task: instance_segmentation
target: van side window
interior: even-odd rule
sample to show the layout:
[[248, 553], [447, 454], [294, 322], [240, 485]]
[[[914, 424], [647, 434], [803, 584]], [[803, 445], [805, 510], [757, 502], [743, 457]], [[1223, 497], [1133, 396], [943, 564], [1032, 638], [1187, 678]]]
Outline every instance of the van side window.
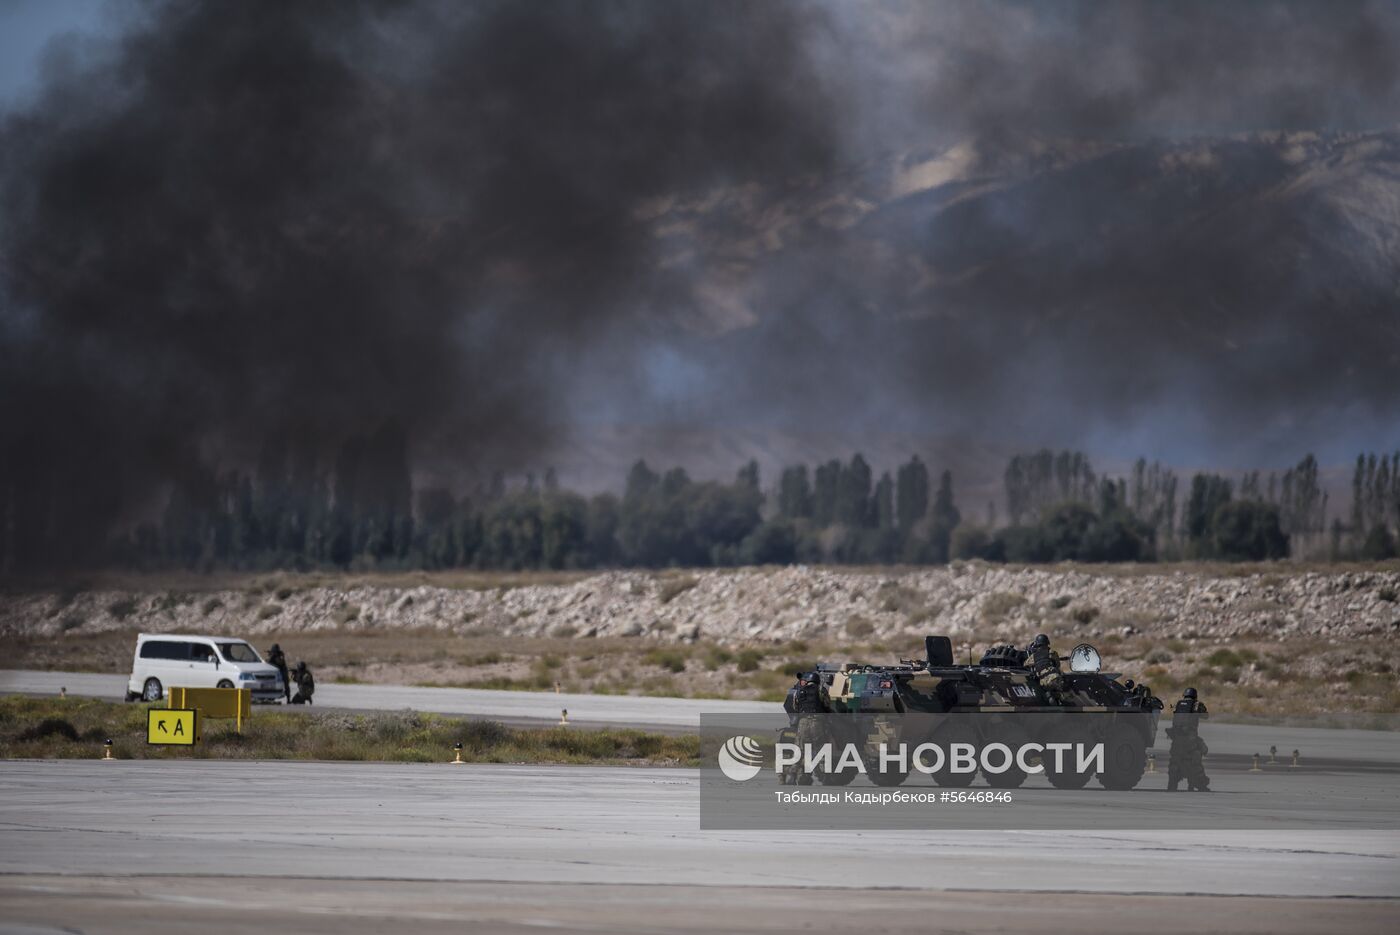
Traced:
[[189, 659], [188, 650], [189, 644], [175, 641], [148, 641], [142, 644], [140, 656], [147, 659]]
[[214, 648], [208, 644], [200, 643], [189, 643], [189, 658], [197, 662], [206, 662], [211, 663], [216, 660]]

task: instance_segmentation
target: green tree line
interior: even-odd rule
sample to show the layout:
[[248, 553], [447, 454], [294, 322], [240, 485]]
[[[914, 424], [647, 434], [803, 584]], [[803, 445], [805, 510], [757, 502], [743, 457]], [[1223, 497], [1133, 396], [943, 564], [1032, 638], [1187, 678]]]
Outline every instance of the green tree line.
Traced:
[[[1140, 459], [1125, 477], [1100, 476], [1082, 452], [1044, 450], [1011, 457], [1003, 475], [1007, 525], [964, 519], [949, 471], [933, 472], [916, 456], [879, 476], [862, 455], [784, 468], [766, 489], [756, 461], [744, 465], [729, 482], [693, 479], [680, 467], [659, 472], [642, 460], [632, 466], [619, 493], [587, 495], [561, 488], [553, 471], [509, 484], [502, 474], [464, 494], [436, 486], [414, 490], [405, 435], [391, 426], [344, 444], [326, 471], [284, 446], [267, 445], [251, 471], [210, 471], [174, 489], [158, 519], [142, 522], [110, 542], [109, 563], [140, 568], [572, 569], [813, 563], [866, 564], [939, 564], [958, 559], [1016, 562], [1144, 562], [1185, 559], [1262, 560], [1285, 558], [1302, 542], [1317, 542], [1335, 559], [1394, 557], [1400, 518], [1400, 455], [1363, 454], [1355, 465], [1351, 522], [1327, 518], [1327, 501], [1312, 454], [1281, 473], [1230, 476], [1202, 471], [1182, 484], [1172, 469]], [[0, 570], [10, 569], [21, 546], [10, 527], [0, 539]]]

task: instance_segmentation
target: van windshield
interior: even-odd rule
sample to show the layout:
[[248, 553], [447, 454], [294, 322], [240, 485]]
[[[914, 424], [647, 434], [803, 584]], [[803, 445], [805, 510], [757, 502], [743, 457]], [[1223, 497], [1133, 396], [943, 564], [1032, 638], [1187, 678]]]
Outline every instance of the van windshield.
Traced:
[[260, 658], [255, 651], [249, 644], [241, 642], [218, 643], [221, 652], [227, 661], [253, 663], [261, 662]]

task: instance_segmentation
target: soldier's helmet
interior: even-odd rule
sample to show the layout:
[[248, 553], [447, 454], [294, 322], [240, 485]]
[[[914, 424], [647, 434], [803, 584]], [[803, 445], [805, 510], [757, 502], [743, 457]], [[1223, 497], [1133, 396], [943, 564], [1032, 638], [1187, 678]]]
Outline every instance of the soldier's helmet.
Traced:
[[1124, 686], [1128, 691], [1132, 691], [1135, 687], [1135, 683], [1133, 679], [1128, 679], [1124, 682]]
[[1196, 700], [1197, 698], [1197, 690], [1193, 687], [1187, 687], [1182, 696], [1187, 699]]
[[272, 644], [270, 652], [280, 652], [280, 645], [276, 643]]
[[1038, 634], [1032, 642], [1032, 646], [1045, 646], [1049, 645], [1049, 638], [1044, 634]]
[[306, 669], [306, 663], [299, 660], [296, 664], [295, 669], [300, 671]]

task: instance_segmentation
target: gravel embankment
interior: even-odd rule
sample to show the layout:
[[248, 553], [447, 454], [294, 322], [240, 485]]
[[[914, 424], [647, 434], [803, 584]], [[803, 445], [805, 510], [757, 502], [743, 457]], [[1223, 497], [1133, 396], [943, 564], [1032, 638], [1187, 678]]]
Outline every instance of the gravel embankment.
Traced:
[[1036, 628], [1077, 632], [1086, 637], [1116, 633], [1125, 635], [1367, 638], [1400, 632], [1400, 572], [1290, 572], [1286, 567], [1238, 578], [1171, 569], [1131, 573], [1021, 569], [971, 564], [942, 568], [878, 573], [801, 567], [680, 572], [607, 572], [570, 582], [475, 590], [427, 586], [298, 586], [293, 575], [280, 587], [178, 592], [96, 590], [76, 593], [0, 594], [0, 633], [35, 636], [136, 629], [154, 632], [282, 633], [343, 628], [430, 628], [521, 636], [631, 636], [677, 641], [700, 639], [733, 642], [941, 632], [953, 635], [1021, 634]]

